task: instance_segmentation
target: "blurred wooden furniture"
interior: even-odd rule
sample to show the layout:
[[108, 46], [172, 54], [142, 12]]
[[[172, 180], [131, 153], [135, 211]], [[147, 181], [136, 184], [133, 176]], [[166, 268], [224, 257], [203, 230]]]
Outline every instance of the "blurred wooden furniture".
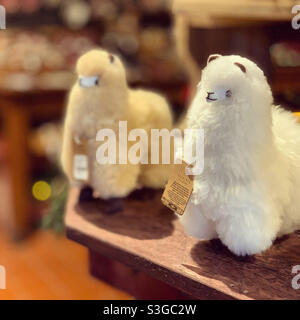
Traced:
[[199, 26], [207, 26], [205, 27], [220, 25], [228, 25], [243, 21], [252, 19], [254, 20], [277, 21], [282, 21], [291, 20], [291, 8], [295, 5], [295, 1], [291, 0], [262, 0], [258, 1], [254, 0], [229, 0], [225, 1], [221, 0], [173, 0], [173, 9], [176, 14], [181, 14], [188, 18], [191, 24]]
[[137, 298], [148, 299], [165, 299], [189, 297], [200, 299], [300, 299], [300, 291], [292, 288], [291, 281], [295, 275], [292, 271], [293, 266], [298, 265], [300, 260], [300, 232], [278, 239], [271, 248], [264, 253], [254, 257], [238, 258], [228, 251], [219, 240], [209, 241], [201, 241], [184, 235], [183, 230], [174, 214], [161, 204], [161, 192], [156, 192], [144, 199], [139, 198], [139, 193], [132, 195], [125, 200], [125, 211], [112, 215], [104, 214], [101, 209], [103, 204], [100, 200], [82, 204], [77, 204], [78, 190], [72, 188], [70, 192], [66, 215], [67, 237], [87, 247], [90, 252], [90, 270], [92, 274], [128, 292]]
[[[12, 214], [8, 212], [4, 214], [11, 214], [9, 221], [10, 225], [5, 227], [12, 233], [13, 237], [19, 238], [24, 236], [31, 228], [32, 219], [31, 194], [31, 175], [30, 154], [28, 148], [28, 137], [32, 121], [34, 120], [43, 121], [48, 121], [55, 118], [61, 117], [64, 109], [65, 90], [51, 90], [31, 88], [30, 90], [19, 91], [6, 88], [0, 90], [0, 111], [3, 117], [5, 138], [7, 139], [9, 161], [8, 162], [11, 184], [11, 200], [13, 205]], [[10, 199], [2, 199], [6, 202]]]
[[300, 92], [300, 84], [299, 80], [300, 74], [300, 67], [277, 67], [273, 69], [272, 82], [272, 89], [274, 94], [278, 93], [287, 92]]
[[[251, 0], [231, 0], [227, 1], [219, 0], [173, 0], [172, 10], [175, 17], [175, 34], [177, 51], [181, 59], [185, 65], [190, 76], [192, 91], [200, 79], [200, 74], [201, 68], [205, 65], [208, 55], [213, 53], [228, 54], [236, 53], [247, 56], [258, 62], [263, 68], [268, 77], [271, 73], [269, 51], [269, 47], [274, 38], [280, 38], [283, 33], [286, 38], [286, 33], [290, 33], [292, 37], [296, 37], [295, 33], [290, 24], [292, 17], [291, 9], [295, 2], [291, 0], [282, 1], [266, 0], [257, 1]], [[273, 28], [274, 23], [280, 24]], [[271, 25], [273, 29], [269, 29]]]

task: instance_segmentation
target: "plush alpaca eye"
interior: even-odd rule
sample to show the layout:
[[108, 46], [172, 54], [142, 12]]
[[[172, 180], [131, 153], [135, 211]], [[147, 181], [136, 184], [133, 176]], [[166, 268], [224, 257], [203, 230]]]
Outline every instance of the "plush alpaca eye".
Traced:
[[227, 90], [225, 95], [227, 96], [225, 97], [231, 97], [232, 95], [232, 94], [231, 90]]

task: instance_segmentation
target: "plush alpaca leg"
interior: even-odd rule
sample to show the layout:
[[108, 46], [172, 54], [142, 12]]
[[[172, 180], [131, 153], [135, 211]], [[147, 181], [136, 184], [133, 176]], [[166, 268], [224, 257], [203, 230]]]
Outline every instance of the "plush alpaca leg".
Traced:
[[129, 164], [125, 165], [117, 164], [99, 165], [96, 161], [93, 165], [92, 186], [97, 190], [102, 190], [102, 192], [98, 194], [104, 201], [104, 208], [101, 207], [104, 213], [111, 214], [122, 211], [124, 207], [124, 204], [122, 198], [130, 194], [136, 187], [140, 169], [139, 165], [133, 165]]
[[140, 171], [140, 167], [137, 165], [125, 164], [127, 165], [118, 164], [114, 164], [100, 165], [95, 161], [93, 167], [93, 171], [91, 175], [92, 179], [91, 184], [95, 190], [100, 190], [99, 195], [102, 199], [107, 200], [113, 198], [118, 198], [125, 197], [131, 193], [135, 189], [137, 185], [138, 178]]
[[112, 214], [123, 211], [124, 209], [124, 203], [122, 198], [112, 198], [105, 201], [106, 202], [105, 205], [106, 205], [104, 209], [104, 213], [108, 214]]
[[79, 202], [83, 202], [90, 201], [94, 199], [93, 196], [93, 189], [89, 186], [85, 186], [80, 190], [79, 201]]
[[269, 210], [258, 206], [254, 203], [249, 203], [244, 205], [231, 207], [229, 206], [227, 210], [228, 214], [219, 219], [216, 224], [216, 229], [219, 237], [224, 244], [234, 253], [241, 256], [248, 255], [257, 254], [269, 248], [275, 238], [279, 228], [280, 223], [280, 219], [275, 217], [273, 210]]
[[199, 205], [194, 205], [190, 200], [184, 213], [181, 217], [180, 215], [180, 220], [183, 225], [185, 230], [188, 235], [193, 236], [199, 239], [206, 240], [210, 240], [218, 237], [216, 232], [215, 225], [213, 221], [208, 219], [201, 213], [199, 209]]

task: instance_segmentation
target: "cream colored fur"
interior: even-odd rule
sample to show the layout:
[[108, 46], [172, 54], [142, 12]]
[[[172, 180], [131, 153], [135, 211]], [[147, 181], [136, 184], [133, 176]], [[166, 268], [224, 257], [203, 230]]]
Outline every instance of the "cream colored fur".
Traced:
[[[270, 88], [262, 71], [252, 62], [245, 58], [234, 56], [221, 56], [210, 62], [203, 71], [201, 82], [188, 114], [187, 126], [193, 128], [203, 128], [205, 132], [204, 170], [202, 174], [194, 177], [194, 191], [181, 221], [187, 233], [200, 239], [208, 239], [219, 238], [234, 253], [238, 255], [257, 254], [269, 248], [276, 237], [293, 231], [300, 228], [300, 127], [294, 115], [278, 107], [272, 106], [273, 100]], [[231, 89], [232, 96], [219, 100], [215, 91], [221, 94]], [[212, 92], [211, 97], [217, 101], [207, 101], [208, 92]], [[235, 62], [242, 64], [246, 69], [245, 74]]]
[[64, 171], [72, 183], [73, 181], [70, 165], [71, 159], [72, 136], [76, 135], [81, 139], [88, 139], [89, 153], [90, 184], [99, 194], [103, 199], [126, 196], [135, 189], [138, 183], [142, 183], [145, 187], [162, 188], [168, 179], [169, 173], [169, 167], [164, 165], [133, 165], [129, 163], [125, 165], [99, 165], [96, 160], [96, 151], [101, 142], [96, 142], [96, 134], [100, 129], [107, 128], [114, 129], [118, 138], [119, 120], [128, 120], [128, 130], [135, 128], [146, 129], [150, 135], [150, 128], [172, 128], [172, 117], [169, 106], [164, 98], [153, 92], [141, 90], [130, 90], [127, 86], [125, 70], [122, 63], [118, 57], [114, 56], [112, 62], [110, 54], [103, 50], [92, 50], [80, 58], [77, 64], [77, 75], [86, 77], [99, 76], [99, 85], [83, 89], [79, 84], [79, 80], [75, 83], [71, 91], [65, 120], [62, 155], [61, 160]]

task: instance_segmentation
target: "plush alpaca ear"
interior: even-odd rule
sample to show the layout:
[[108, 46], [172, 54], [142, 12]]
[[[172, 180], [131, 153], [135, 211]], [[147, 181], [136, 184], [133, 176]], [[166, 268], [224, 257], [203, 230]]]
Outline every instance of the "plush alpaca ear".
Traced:
[[207, 64], [216, 59], [222, 56], [218, 54], [213, 54], [209, 56], [207, 62]]
[[246, 73], [246, 67], [242, 64], [237, 62], [233, 63], [238, 67], [240, 68], [243, 73]]

